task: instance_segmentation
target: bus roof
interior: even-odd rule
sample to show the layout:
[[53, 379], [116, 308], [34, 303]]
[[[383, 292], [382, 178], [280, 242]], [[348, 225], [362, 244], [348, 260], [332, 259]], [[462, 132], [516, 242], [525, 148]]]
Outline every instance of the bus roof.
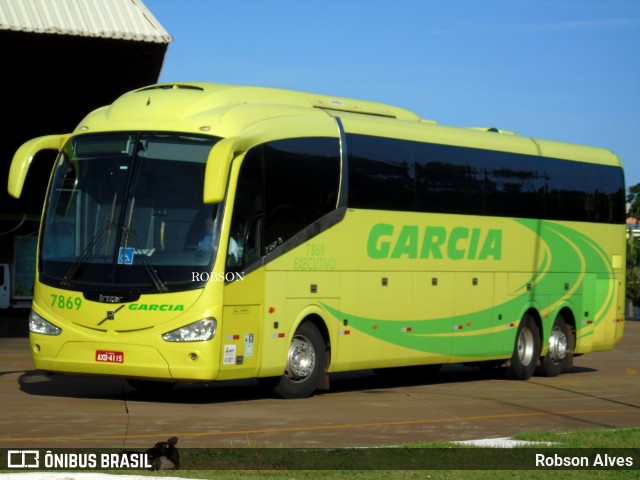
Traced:
[[[433, 121], [421, 119], [416, 113], [406, 109], [376, 102], [266, 87], [236, 86], [204, 82], [179, 82], [147, 86], [124, 94], [109, 105], [96, 110], [85, 117], [75, 130], [76, 134], [103, 131], [143, 130], [177, 131], [216, 135], [222, 137], [239, 136], [258, 123], [290, 117], [289, 122], [295, 124], [295, 117], [341, 117], [348, 123], [353, 123], [358, 133], [420, 141], [505, 151], [601, 164], [620, 166], [620, 160], [609, 150], [599, 148], [527, 137], [508, 131], [491, 128], [469, 128], [442, 126]], [[242, 149], [250, 148], [253, 142], [248, 142]], [[297, 128], [298, 133], [305, 128]]]

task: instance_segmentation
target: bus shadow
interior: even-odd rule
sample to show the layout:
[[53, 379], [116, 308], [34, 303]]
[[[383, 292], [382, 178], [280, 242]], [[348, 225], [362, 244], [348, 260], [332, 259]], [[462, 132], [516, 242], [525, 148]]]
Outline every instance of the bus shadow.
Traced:
[[113, 378], [81, 377], [51, 374], [33, 369], [22, 374], [18, 381], [20, 390], [29, 395], [65, 398], [134, 401], [157, 403], [198, 404], [254, 400], [268, 397], [268, 392], [260, 388], [257, 381], [253, 380], [223, 382], [212, 384], [178, 384], [173, 388], [165, 390], [158, 389], [146, 391], [137, 390], [128, 384], [126, 380]]
[[23, 373], [18, 380], [20, 390], [30, 395], [71, 398], [122, 399], [122, 381], [117, 379], [107, 379], [56, 375], [37, 370], [31, 370]]
[[[363, 391], [369, 393], [402, 387], [409, 387], [427, 385], [434, 385], [477, 382], [491, 380], [517, 381], [509, 380], [504, 369], [495, 368], [489, 369], [455, 364], [443, 366], [437, 373], [421, 367], [410, 367], [383, 369], [379, 371], [348, 372], [331, 375], [331, 389], [326, 394], [355, 391]], [[596, 372], [596, 369], [575, 366], [564, 371], [562, 375]]]
[[[25, 372], [18, 379], [20, 390], [30, 395], [84, 399], [98, 399], [177, 404], [208, 404], [275, 399], [270, 390], [262, 386], [255, 380], [239, 380], [201, 384], [180, 384], [171, 389], [150, 391], [135, 390], [125, 380], [108, 378], [79, 377], [49, 374], [41, 371], [34, 370]], [[446, 365], [437, 373], [415, 367], [385, 369], [378, 371], [367, 370], [330, 374], [330, 389], [317, 391], [316, 396], [327, 396], [349, 392], [378, 393], [395, 388], [434, 385], [477, 382], [491, 380], [505, 380], [504, 372], [499, 369], [482, 369], [460, 365]], [[568, 375], [596, 372], [596, 369], [575, 366], [562, 373]]]

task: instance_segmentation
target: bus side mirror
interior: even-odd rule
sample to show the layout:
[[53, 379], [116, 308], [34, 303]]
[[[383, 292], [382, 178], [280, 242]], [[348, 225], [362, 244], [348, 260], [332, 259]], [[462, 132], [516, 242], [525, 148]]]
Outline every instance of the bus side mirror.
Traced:
[[53, 135], [38, 137], [28, 141], [19, 147], [12, 159], [8, 179], [7, 190], [10, 195], [15, 198], [19, 198], [23, 188], [27, 173], [33, 159], [37, 153], [43, 150], [52, 150], [59, 151], [69, 137], [68, 133], [63, 135]]
[[204, 204], [213, 204], [221, 202], [224, 199], [231, 162], [237, 149], [240, 145], [240, 139], [236, 137], [232, 137], [222, 139], [215, 144], [208, 156], [205, 172], [203, 198]]

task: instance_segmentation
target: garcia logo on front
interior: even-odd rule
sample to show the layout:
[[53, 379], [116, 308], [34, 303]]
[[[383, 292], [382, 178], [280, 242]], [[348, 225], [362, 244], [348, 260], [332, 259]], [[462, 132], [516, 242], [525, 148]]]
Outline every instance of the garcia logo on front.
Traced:
[[502, 260], [502, 230], [461, 227], [448, 228], [441, 226], [428, 226], [406, 225], [399, 227], [390, 224], [380, 223], [374, 225], [370, 230], [367, 243], [367, 253], [370, 258], [377, 259], [383, 259], [387, 258], [398, 259], [402, 258], [415, 259], [483, 260]]

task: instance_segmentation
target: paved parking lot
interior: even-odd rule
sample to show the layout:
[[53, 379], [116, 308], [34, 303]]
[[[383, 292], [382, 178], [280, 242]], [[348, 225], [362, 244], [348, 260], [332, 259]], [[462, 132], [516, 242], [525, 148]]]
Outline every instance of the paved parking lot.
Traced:
[[433, 379], [384, 379], [368, 371], [331, 375], [331, 390], [303, 400], [274, 400], [253, 381], [231, 382], [208, 385], [183, 385], [163, 394], [139, 394], [121, 380], [55, 376], [33, 370], [24, 326], [0, 326], [0, 366], [0, 448], [112, 447], [140, 448], [176, 435], [184, 447], [271, 446], [311, 447], [365, 445], [395, 445], [411, 441], [464, 440], [510, 436], [521, 431], [640, 426], [640, 321], [627, 321], [625, 338], [614, 350], [578, 357], [572, 370], [556, 378], [534, 377], [526, 382], [505, 380], [497, 376], [483, 376], [477, 369], [448, 365]]

